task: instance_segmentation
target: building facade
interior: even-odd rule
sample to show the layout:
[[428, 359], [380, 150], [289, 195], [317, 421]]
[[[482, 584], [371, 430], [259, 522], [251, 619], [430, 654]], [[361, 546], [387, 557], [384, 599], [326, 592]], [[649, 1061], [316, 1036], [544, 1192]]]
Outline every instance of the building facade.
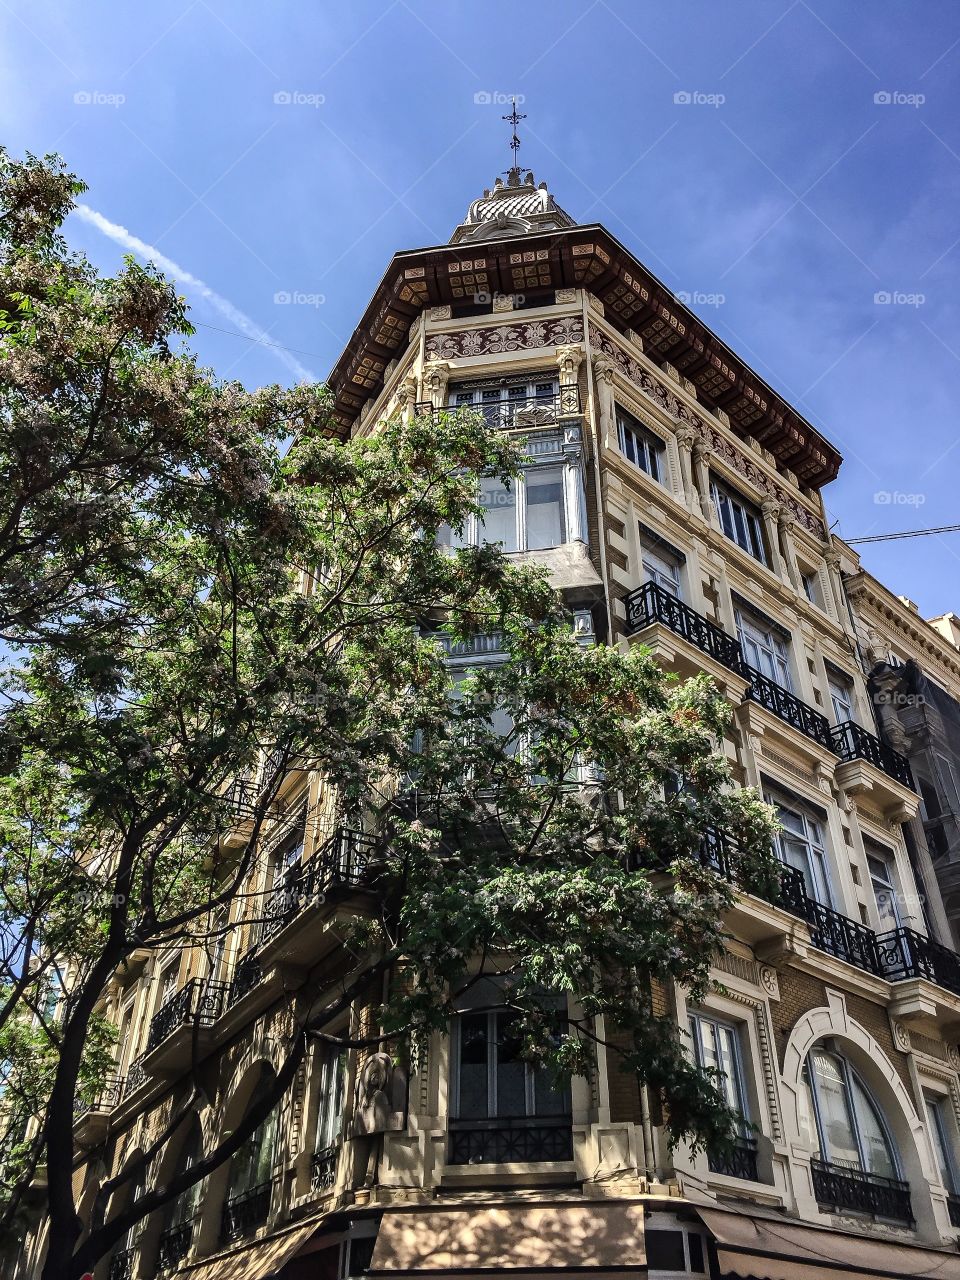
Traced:
[[[468, 405], [524, 440], [528, 463], [514, 488], [484, 482], [485, 528], [463, 531], [549, 568], [583, 643], [649, 646], [666, 671], [710, 674], [735, 708], [724, 750], [740, 783], [757, 787], [779, 809], [783, 888], [776, 904], [742, 894], [732, 911], [714, 993], [694, 1008], [680, 989], [660, 991], [702, 1065], [717, 1068], [730, 1103], [750, 1121], [735, 1151], [715, 1158], [666, 1147], [656, 1106], [603, 1050], [593, 1073], [558, 1092], [517, 1057], [500, 1014], [465, 1002], [453, 1028], [407, 1069], [381, 1054], [329, 1053], [319, 1041], [282, 1106], [231, 1162], [124, 1240], [97, 1277], [393, 1277], [589, 1272], [669, 1278], [960, 1275], [960, 964], [928, 849], [930, 803], [923, 814], [903, 739], [874, 716], [886, 676], [864, 646], [882, 588], [866, 581], [853, 552], [828, 534], [820, 492], [840, 467], [838, 452], [729, 350], [600, 225], [578, 226], [531, 176], [516, 170], [473, 203], [449, 244], [395, 256], [331, 377], [342, 432], [371, 433], [384, 418]], [[275, 826], [273, 868], [258, 887], [268, 924], [251, 933], [240, 905], [217, 922], [223, 942], [211, 951], [139, 957], [117, 976], [107, 998], [121, 1034], [116, 1076], [77, 1118], [77, 1188], [90, 1187], [147, 1144], [187, 1085], [184, 1075], [199, 1044], [204, 1102], [189, 1133], [155, 1173], [160, 1182], [239, 1121], [277, 1065], [292, 1016], [327, 999], [351, 963], [338, 942], [336, 919], [364, 895], [364, 837], [336, 826], [322, 778], [291, 771]], [[960, 659], [930, 627], [927, 640], [957, 679]], [[369, 1027], [369, 1008], [355, 1007], [332, 1029]], [[25, 1245], [20, 1275], [32, 1275], [43, 1233]], [[480, 646], [457, 661], [497, 660]], [[231, 840], [245, 839], [241, 808]], [[721, 844], [705, 852], [723, 867]]]

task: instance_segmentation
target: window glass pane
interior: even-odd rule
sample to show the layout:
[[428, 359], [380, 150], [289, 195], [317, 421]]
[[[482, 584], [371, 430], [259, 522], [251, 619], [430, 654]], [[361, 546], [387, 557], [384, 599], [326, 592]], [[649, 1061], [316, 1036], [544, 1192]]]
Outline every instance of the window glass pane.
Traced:
[[894, 929], [900, 926], [898, 898], [891, 860], [874, 845], [875, 852], [868, 852], [868, 864], [871, 876], [871, 882], [882, 929]]
[[342, 1127], [342, 1119], [346, 1070], [346, 1052], [330, 1048], [323, 1066], [322, 1090], [318, 1118], [318, 1126], [316, 1146], [317, 1150], [322, 1150], [332, 1145], [339, 1139]]
[[894, 1179], [897, 1175], [896, 1164], [880, 1117], [875, 1105], [854, 1075], [851, 1079], [851, 1087], [857, 1121], [867, 1169], [873, 1174]]
[[679, 564], [674, 560], [668, 558], [666, 553], [653, 549], [645, 544], [641, 544], [642, 564], [646, 580], [651, 581], [668, 591], [675, 596], [680, 597], [680, 571]]
[[508, 1013], [495, 1014], [497, 1039], [496, 1046], [496, 1075], [497, 1097], [496, 1114], [502, 1117], [527, 1115], [526, 1082], [526, 1064], [520, 1055], [522, 1043], [513, 1026], [513, 1017]]
[[801, 1088], [798, 1098], [798, 1118], [801, 1141], [811, 1149], [817, 1158], [822, 1158], [819, 1135], [816, 1126], [815, 1113], [809, 1074], [809, 1064], [805, 1062], [802, 1074]]
[[843, 1071], [841, 1062], [836, 1056], [822, 1051], [815, 1050], [811, 1053], [814, 1085], [816, 1092], [821, 1127], [827, 1146], [826, 1158], [832, 1163], [855, 1169], [861, 1168], [861, 1158]]
[[460, 1017], [459, 1038], [459, 1117], [464, 1118], [486, 1118], [488, 1114], [488, 1057], [487, 1014], [465, 1014]]
[[538, 549], [562, 545], [565, 540], [565, 523], [562, 467], [528, 469], [525, 477], [526, 503], [527, 549]]
[[956, 1193], [956, 1180], [952, 1161], [948, 1153], [948, 1123], [943, 1113], [944, 1103], [939, 1099], [925, 1097], [925, 1103], [929, 1130], [942, 1186], [952, 1194]]
[[483, 542], [501, 544], [503, 550], [508, 552], [517, 550], [516, 512], [516, 487], [509, 488], [497, 478], [486, 477], [481, 480], [480, 503], [484, 510], [481, 523], [480, 537]]

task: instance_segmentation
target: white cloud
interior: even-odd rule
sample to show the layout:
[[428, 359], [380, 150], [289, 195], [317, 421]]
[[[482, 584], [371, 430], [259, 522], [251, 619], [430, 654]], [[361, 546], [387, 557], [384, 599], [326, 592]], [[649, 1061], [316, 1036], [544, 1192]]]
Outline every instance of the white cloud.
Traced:
[[123, 226], [112, 222], [97, 211], [83, 203], [77, 203], [75, 210], [79, 217], [125, 249], [153, 262], [162, 272], [186, 287], [205, 301], [246, 336], [257, 342], [268, 343], [268, 349], [301, 381], [314, 382], [318, 379], [289, 352], [269, 342], [268, 335], [249, 317], [208, 285], [155, 248], [134, 235]]

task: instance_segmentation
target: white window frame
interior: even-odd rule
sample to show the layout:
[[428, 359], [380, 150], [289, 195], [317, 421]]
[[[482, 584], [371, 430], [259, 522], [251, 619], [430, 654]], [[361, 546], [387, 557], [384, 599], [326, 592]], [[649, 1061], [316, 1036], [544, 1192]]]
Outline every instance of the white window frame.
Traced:
[[945, 1112], [950, 1105], [950, 1098], [946, 1095], [924, 1089], [923, 1094], [925, 1106], [926, 1119], [930, 1134], [934, 1157], [934, 1166], [940, 1178], [940, 1185], [952, 1196], [960, 1195], [960, 1171], [952, 1135], [952, 1126]]
[[[749, 1126], [751, 1108], [741, 1040], [743, 1029], [741, 1025], [710, 1012], [698, 1009], [688, 1011], [688, 1028], [693, 1047], [694, 1060], [702, 1070], [707, 1066], [703, 1035], [704, 1027], [710, 1027], [715, 1041], [719, 1044], [719, 1035], [724, 1034], [730, 1047], [731, 1069], [729, 1073], [718, 1066], [720, 1073], [731, 1085], [730, 1090], [723, 1090], [728, 1104], [742, 1117], [743, 1123], [737, 1126], [741, 1137], [749, 1136]], [[730, 1102], [735, 1098], [737, 1106], [733, 1107]]]
[[[764, 789], [764, 800], [775, 807], [784, 829], [774, 837], [775, 854], [783, 864], [803, 873], [806, 891], [810, 897], [824, 905], [833, 906], [834, 898], [831, 874], [829, 845], [825, 835], [826, 821], [814, 814], [795, 797]], [[787, 856], [787, 842], [794, 846], [801, 846], [807, 868], [799, 867]], [[789, 826], [783, 820], [784, 815], [789, 815], [801, 829]]]
[[509, 430], [514, 424], [517, 401], [521, 412], [535, 409], [538, 400], [549, 404], [552, 410], [560, 393], [559, 377], [546, 372], [538, 376], [532, 373], [508, 377], [489, 385], [454, 384], [448, 390], [448, 408], [472, 408], [480, 412], [491, 427]]
[[[738, 638], [747, 664], [790, 693], [794, 690], [790, 661], [790, 644], [782, 638], [758, 616], [745, 608], [737, 607], [735, 611], [735, 620]], [[753, 654], [757, 660], [751, 661]]]
[[[500, 1112], [498, 1099], [497, 1018], [509, 1016], [509, 1009], [503, 1008], [460, 1009], [454, 1017], [450, 1038], [451, 1054], [450, 1090], [452, 1119], [461, 1120], [535, 1119], [539, 1116], [546, 1118], [572, 1115], [572, 1100], [569, 1084], [565, 1092], [567, 1106], [565, 1111], [538, 1111], [537, 1106], [536, 1088], [537, 1068], [528, 1061], [524, 1061], [524, 1112], [521, 1117]], [[482, 1017], [486, 1019], [486, 1116], [461, 1117], [461, 1041], [462, 1019], [466, 1017]], [[565, 996], [543, 996], [543, 1007], [565, 1012], [567, 1007]]]
[[856, 723], [855, 706], [855, 693], [853, 680], [840, 672], [832, 673], [828, 667], [827, 672], [828, 689], [834, 715], [835, 722], [838, 726], [847, 720]]
[[881, 906], [881, 895], [888, 896], [894, 923], [888, 927], [899, 928], [903, 924], [900, 908], [900, 892], [896, 864], [896, 857], [893, 851], [877, 841], [865, 836], [864, 846], [871, 886], [879, 919], [884, 925], [884, 918]]
[[[315, 1123], [314, 1153], [318, 1153], [339, 1145], [342, 1141], [347, 1092], [347, 1081], [349, 1069], [348, 1051], [342, 1047], [328, 1042], [320, 1055], [319, 1078]], [[339, 1109], [337, 1105], [339, 1091]]]
[[[563, 546], [575, 539], [571, 523], [575, 516], [571, 509], [570, 488], [567, 481], [566, 469], [569, 465], [566, 461], [551, 459], [526, 464], [519, 475], [511, 479], [509, 488], [514, 497], [514, 536], [515, 546], [499, 543], [507, 554], [530, 551], [535, 553]], [[529, 478], [550, 470], [556, 471], [561, 494], [559, 540], [546, 546], [529, 547], [528, 494]], [[487, 540], [482, 538], [483, 522], [479, 516], [471, 514], [466, 520], [461, 534], [450, 531], [449, 542], [443, 544], [453, 549], [480, 545]], [[496, 477], [485, 477], [492, 482], [496, 482]]]
[[819, 1158], [828, 1163], [837, 1164], [831, 1158], [828, 1137], [822, 1121], [816, 1076], [811, 1064], [811, 1055], [818, 1051], [839, 1062], [844, 1091], [844, 1098], [849, 1124], [858, 1149], [861, 1172], [871, 1174], [866, 1156], [866, 1149], [855, 1095], [852, 1088], [852, 1081], [856, 1082], [874, 1111], [889, 1154], [895, 1178], [902, 1178], [902, 1167], [898, 1151], [882, 1108], [871, 1091], [845, 1055], [837, 1050], [832, 1044], [822, 1042], [811, 1047], [804, 1064], [804, 1072], [813, 1108], [814, 1136], [819, 1148]]
[[619, 451], [624, 458], [659, 484], [663, 485], [666, 453], [666, 443], [621, 405], [617, 404], [615, 410]]
[[765, 541], [762, 516], [756, 507], [734, 490], [712, 476], [710, 482], [710, 497], [714, 504], [722, 531], [732, 541], [761, 564], [769, 568], [769, 560]]
[[653, 582], [680, 600], [683, 600], [682, 569], [682, 562], [677, 556], [654, 545], [649, 538], [641, 534], [639, 539], [644, 582]]

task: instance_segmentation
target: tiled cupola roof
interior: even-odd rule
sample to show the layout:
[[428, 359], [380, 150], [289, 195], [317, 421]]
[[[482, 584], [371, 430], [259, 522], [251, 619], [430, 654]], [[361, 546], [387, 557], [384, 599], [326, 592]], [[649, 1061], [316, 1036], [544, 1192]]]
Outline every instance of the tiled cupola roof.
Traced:
[[577, 224], [556, 202], [543, 181], [537, 186], [533, 173], [512, 167], [507, 173], [506, 181], [501, 177], [497, 178], [492, 189], [485, 189], [482, 196], [471, 203], [465, 220], [453, 233], [450, 243], [454, 244], [469, 241], [486, 241], [539, 231], [573, 227]]

